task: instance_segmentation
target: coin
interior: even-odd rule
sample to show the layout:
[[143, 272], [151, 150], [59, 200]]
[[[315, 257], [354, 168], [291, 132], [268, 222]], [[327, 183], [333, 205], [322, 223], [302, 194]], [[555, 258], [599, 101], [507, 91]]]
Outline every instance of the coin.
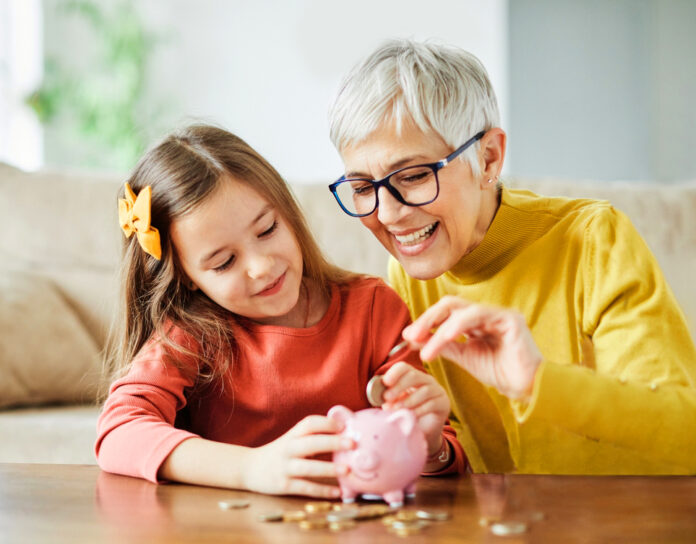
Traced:
[[274, 522], [283, 521], [284, 515], [284, 511], [272, 511], [274, 512], [269, 512], [258, 515], [257, 520], [265, 522]]
[[347, 530], [355, 528], [358, 524], [352, 520], [346, 520], [344, 521], [339, 521], [329, 522], [328, 529], [333, 532], [338, 532]]
[[331, 510], [333, 506], [332, 502], [322, 501], [316, 502], [310, 502], [306, 503], [304, 507], [305, 511], [309, 513], [326, 512]]
[[237, 509], [241, 509], [249, 507], [250, 503], [249, 501], [241, 500], [227, 500], [225, 501], [219, 501], [218, 504], [219, 508], [224, 510]]
[[391, 358], [391, 357], [399, 352], [405, 348], [409, 345], [408, 341], [404, 340], [392, 348], [388, 354], [387, 355], [387, 359]]
[[357, 518], [359, 514], [357, 507], [351, 510], [334, 511], [327, 514], [326, 517], [327, 521], [332, 522], [339, 522], [353, 520]]
[[372, 519], [384, 516], [388, 514], [393, 512], [394, 510], [388, 506], [384, 504], [377, 504], [375, 505], [371, 505], [363, 506], [358, 509], [358, 513], [356, 519], [364, 520], [368, 519]]
[[433, 521], [447, 521], [450, 517], [450, 513], [445, 511], [432, 511], [420, 510], [416, 512], [416, 517], [420, 519], [428, 520]]
[[516, 535], [524, 533], [527, 529], [527, 524], [522, 522], [495, 522], [490, 527], [490, 531], [494, 534], [498, 536], [503, 536]]
[[395, 530], [400, 530], [404, 529], [411, 530], [415, 529], [418, 530], [425, 528], [428, 524], [428, 522], [421, 520], [396, 520], [391, 524], [391, 528]]
[[287, 511], [283, 513], [283, 522], [298, 522], [307, 519], [307, 513], [303, 510], [299, 510], [297, 511]]
[[328, 521], [324, 518], [312, 518], [310, 519], [301, 520], [298, 525], [303, 530], [314, 530], [323, 529], [328, 526]]
[[417, 512], [412, 510], [401, 510], [396, 512], [395, 516], [398, 521], [413, 521], [418, 519]]
[[487, 527], [501, 520], [500, 519], [499, 517], [495, 517], [481, 516], [479, 519], [479, 525], [483, 527]]
[[367, 385], [366, 392], [368, 400], [371, 405], [375, 407], [380, 407], [384, 402], [382, 395], [386, 388], [383, 383], [381, 376], [375, 374], [369, 381]]

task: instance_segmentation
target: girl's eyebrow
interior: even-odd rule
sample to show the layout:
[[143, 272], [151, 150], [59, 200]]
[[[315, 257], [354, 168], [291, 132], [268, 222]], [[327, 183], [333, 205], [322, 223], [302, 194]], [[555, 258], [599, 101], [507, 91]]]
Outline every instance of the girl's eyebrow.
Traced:
[[[273, 210], [273, 206], [270, 204], [266, 204], [260, 211], [250, 224], [249, 227], [253, 227], [257, 223], [268, 213]], [[218, 248], [203, 256], [199, 261], [199, 266], [203, 265], [214, 257], [219, 253], [224, 250], [226, 246]]]

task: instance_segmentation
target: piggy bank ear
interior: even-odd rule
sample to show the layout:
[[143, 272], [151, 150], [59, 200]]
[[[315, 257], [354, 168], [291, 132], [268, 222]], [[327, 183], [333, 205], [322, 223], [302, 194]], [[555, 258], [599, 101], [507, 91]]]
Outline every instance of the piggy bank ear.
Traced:
[[354, 414], [350, 409], [342, 405], [338, 405], [333, 407], [328, 411], [327, 416], [331, 419], [340, 422], [344, 428], [349, 420], [353, 418]]
[[386, 421], [389, 423], [395, 422], [404, 435], [408, 436], [412, 431], [416, 423], [416, 418], [412, 411], [407, 409], [400, 409], [390, 414]]

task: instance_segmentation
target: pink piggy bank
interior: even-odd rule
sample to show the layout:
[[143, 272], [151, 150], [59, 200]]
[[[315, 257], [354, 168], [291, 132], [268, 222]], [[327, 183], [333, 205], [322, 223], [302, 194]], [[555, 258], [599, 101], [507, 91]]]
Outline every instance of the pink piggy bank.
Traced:
[[411, 496], [415, 495], [415, 482], [421, 472], [427, 457], [427, 444], [423, 433], [417, 425], [415, 414], [407, 409], [401, 409], [394, 412], [371, 408], [353, 412], [346, 407], [338, 405], [331, 408], [327, 416], [343, 424], [342, 435], [353, 440], [356, 444], [355, 450], [335, 452], [333, 458], [334, 463], [348, 466], [350, 469], [347, 475], [338, 478], [341, 490], [343, 502], [354, 502], [356, 495], [377, 495], [394, 507], [403, 506], [404, 494]]

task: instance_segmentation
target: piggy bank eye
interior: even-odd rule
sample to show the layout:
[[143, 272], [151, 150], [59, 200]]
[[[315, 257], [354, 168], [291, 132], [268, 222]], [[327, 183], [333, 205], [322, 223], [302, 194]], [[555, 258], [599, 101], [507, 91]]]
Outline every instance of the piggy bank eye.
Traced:
[[379, 439], [379, 435], [375, 434], [376, 435], [373, 435], [374, 440], [378, 440]]

